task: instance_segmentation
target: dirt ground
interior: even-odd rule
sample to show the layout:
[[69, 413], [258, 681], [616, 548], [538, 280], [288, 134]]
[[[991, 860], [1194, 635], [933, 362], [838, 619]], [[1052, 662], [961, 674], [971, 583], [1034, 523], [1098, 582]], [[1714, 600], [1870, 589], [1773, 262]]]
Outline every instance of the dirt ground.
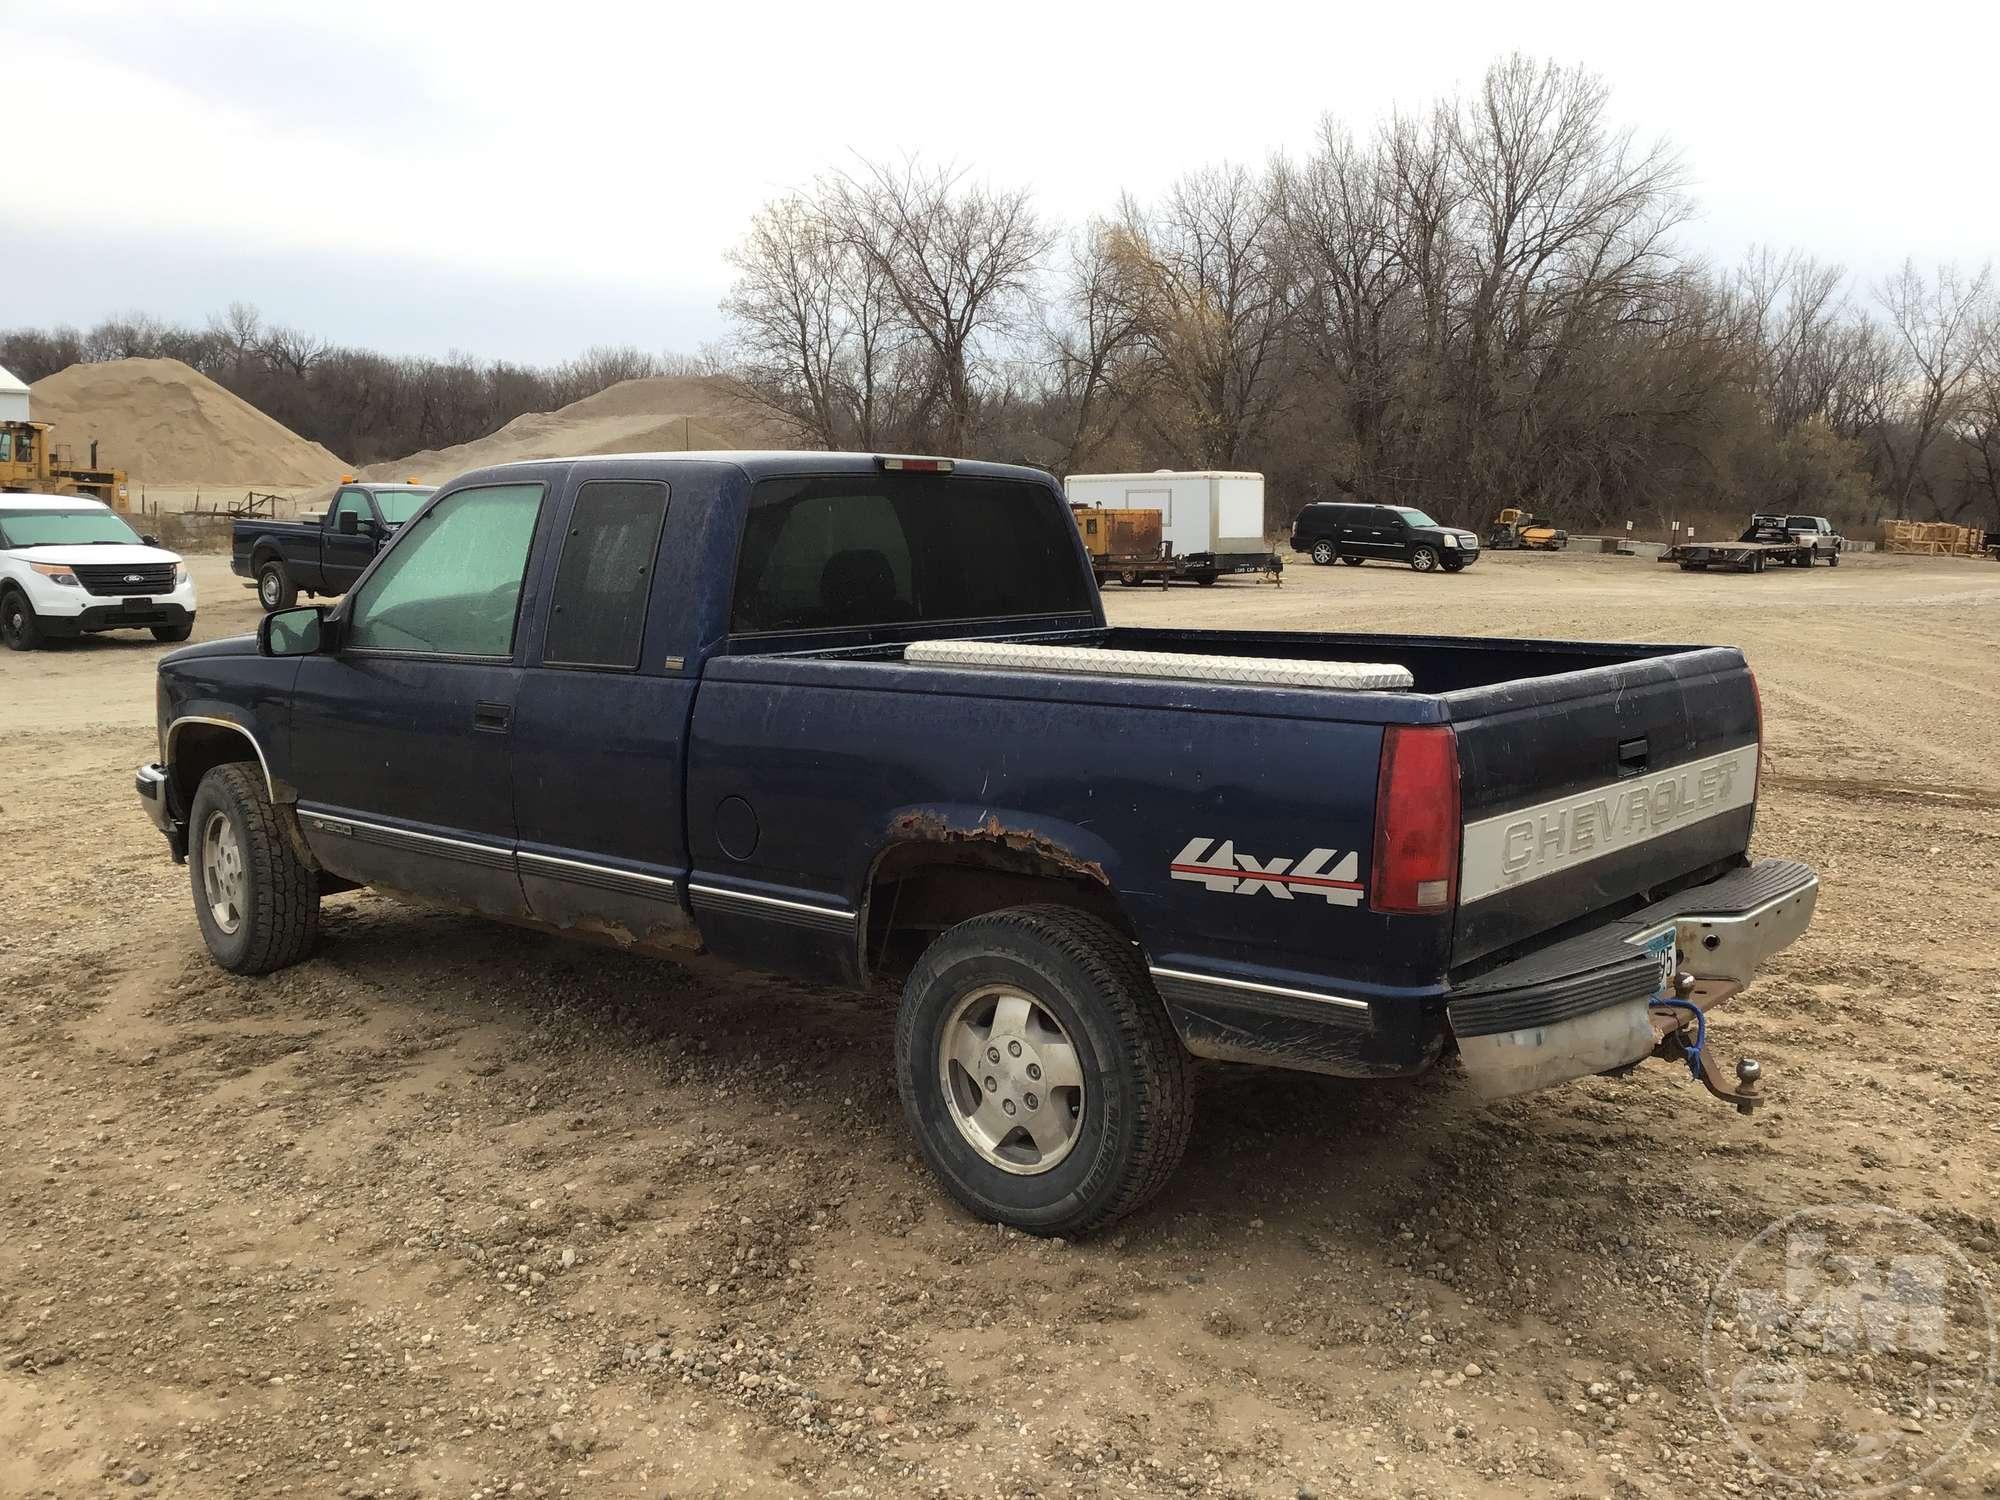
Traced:
[[[205, 961], [186, 882], [133, 799], [130, 771], [154, 755], [151, 639], [118, 636], [0, 662], [0, 1495], [688, 1496], [771, 1495], [1689, 1496], [1786, 1490], [1733, 1445], [1703, 1383], [1708, 1295], [1734, 1254], [1769, 1224], [1809, 1204], [1882, 1204], [1922, 1219], [1992, 1285], [2000, 1077], [2000, 566], [1948, 560], [1852, 557], [1840, 569], [1729, 578], [1573, 555], [1487, 558], [1461, 577], [1295, 566], [1284, 585], [1108, 591], [1115, 620], [1739, 643], [1760, 675], [1769, 741], [1756, 847], [1813, 862], [1826, 881], [1815, 928], [1716, 1022], [1714, 1045], [1764, 1062], [1771, 1104], [1746, 1121], [1664, 1064], [1483, 1108], [1446, 1072], [1398, 1086], [1243, 1072], [1208, 1078], [1188, 1162], [1163, 1198], [1111, 1234], [1083, 1244], [1042, 1243], [968, 1220], [933, 1187], [906, 1140], [890, 1076], [892, 1003], [600, 951], [355, 894], [329, 898], [318, 956], [280, 976], [242, 981]], [[1792, 1473], [1854, 1423], [1878, 1422], [1929, 1493], [2000, 1495], [1993, 1411], [1952, 1447], [1985, 1396], [1979, 1359], [1903, 1353], [1831, 1364], [1832, 1418], [1751, 1425], [1752, 1447]], [[254, 605], [220, 559], [198, 559], [202, 638], [248, 629]], [[1810, 1334], [1723, 1324], [1724, 1344]], [[1945, 1313], [1974, 1347], [1978, 1309], [1963, 1299]]]

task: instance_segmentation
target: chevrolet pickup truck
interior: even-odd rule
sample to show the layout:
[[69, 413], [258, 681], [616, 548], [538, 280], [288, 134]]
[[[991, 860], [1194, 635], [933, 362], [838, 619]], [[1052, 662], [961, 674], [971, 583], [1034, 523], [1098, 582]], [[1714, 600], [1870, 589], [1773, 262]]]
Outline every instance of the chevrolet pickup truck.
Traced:
[[427, 499], [435, 487], [406, 484], [359, 483], [346, 481], [320, 518], [294, 522], [265, 518], [240, 519], [232, 525], [232, 572], [255, 581], [261, 605], [268, 611], [293, 607], [300, 592], [331, 597], [345, 593], [394, 533]]
[[462, 475], [426, 501], [340, 603], [269, 613], [257, 635], [177, 650], [158, 669], [159, 760], [136, 773], [139, 798], [189, 871], [196, 922], [216, 964], [256, 975], [308, 958], [326, 894], [365, 885], [565, 933], [852, 987], [901, 981], [892, 1062], [913, 1140], [947, 1189], [976, 1214], [1041, 1234], [1081, 1234], [1126, 1214], [1168, 1180], [1190, 1131], [1192, 1058], [1371, 1079], [1415, 1075], [1452, 1056], [1481, 1096], [1503, 1097], [1669, 1055], [1745, 1111], [1757, 1098], [1754, 1063], [1722, 1076], [1706, 1018], [1810, 923], [1819, 882], [1802, 864], [1749, 857], [1762, 737], [1756, 684], [1734, 648], [1109, 627], [1059, 484], [1039, 471], [978, 462], [829, 453], [693, 454], [521, 462]]

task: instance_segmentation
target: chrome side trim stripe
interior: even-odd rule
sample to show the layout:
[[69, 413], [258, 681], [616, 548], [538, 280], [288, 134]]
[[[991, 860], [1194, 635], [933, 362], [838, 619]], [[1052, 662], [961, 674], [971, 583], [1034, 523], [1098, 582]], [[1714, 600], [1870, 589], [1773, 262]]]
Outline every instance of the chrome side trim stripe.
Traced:
[[690, 882], [689, 889], [691, 894], [731, 902], [744, 902], [754, 905], [787, 909], [795, 912], [836, 919], [851, 923], [858, 919], [858, 913], [851, 910], [789, 900], [728, 888], [718, 887]]
[[626, 892], [651, 899], [678, 900], [681, 882], [676, 879], [588, 862], [517, 850], [514, 858], [522, 873]]
[[859, 917], [856, 911], [689, 882], [689, 903], [696, 913], [754, 919], [845, 937], [850, 936]]
[[1365, 1000], [1206, 974], [1149, 966], [1149, 973], [1156, 978], [1188, 984], [1219, 987], [1286, 999], [1306, 1001], [1363, 1012], [1370, 1012], [1370, 1003]]
[[465, 862], [493, 868], [512, 868], [512, 851], [505, 846], [429, 834], [304, 807], [299, 810], [300, 819], [314, 831], [340, 836], [349, 836], [385, 846], [433, 852]]

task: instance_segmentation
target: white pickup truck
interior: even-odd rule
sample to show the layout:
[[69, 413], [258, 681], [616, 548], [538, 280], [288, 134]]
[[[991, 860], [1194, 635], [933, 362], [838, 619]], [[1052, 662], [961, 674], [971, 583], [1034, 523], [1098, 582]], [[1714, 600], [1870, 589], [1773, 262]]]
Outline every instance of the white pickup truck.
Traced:
[[100, 502], [73, 496], [0, 493], [0, 637], [13, 651], [32, 650], [51, 639], [118, 629], [146, 628], [161, 642], [184, 642], [192, 635], [197, 605], [195, 586], [182, 559], [135, 532], [122, 517]]

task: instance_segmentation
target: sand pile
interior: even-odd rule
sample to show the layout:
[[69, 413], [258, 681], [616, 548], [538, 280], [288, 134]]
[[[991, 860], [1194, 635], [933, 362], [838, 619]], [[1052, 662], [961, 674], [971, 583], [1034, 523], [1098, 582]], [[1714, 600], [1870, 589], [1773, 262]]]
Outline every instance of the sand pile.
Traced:
[[554, 412], [523, 414], [485, 438], [441, 450], [428, 450], [360, 471], [363, 478], [382, 480], [417, 478], [436, 483], [477, 467], [520, 460], [619, 453], [789, 446], [776, 426], [743, 405], [731, 392], [726, 382], [712, 377], [659, 377], [623, 382]]
[[337, 480], [345, 466], [335, 454], [295, 433], [185, 364], [172, 359], [130, 359], [72, 366], [30, 385], [33, 420], [53, 424], [55, 445], [80, 463], [87, 462], [91, 440], [97, 440], [99, 464], [124, 469], [135, 483], [169, 486], [182, 484], [296, 487]]

